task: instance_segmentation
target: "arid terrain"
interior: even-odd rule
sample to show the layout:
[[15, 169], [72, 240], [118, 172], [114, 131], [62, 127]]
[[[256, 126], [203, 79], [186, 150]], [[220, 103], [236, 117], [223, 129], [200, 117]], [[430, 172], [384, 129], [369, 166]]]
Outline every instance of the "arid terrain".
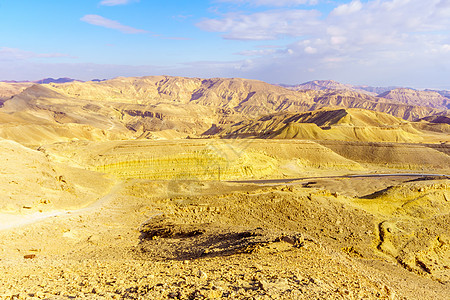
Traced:
[[378, 88], [345, 85], [332, 81], [315, 81], [296, 86], [278, 86], [259, 81], [234, 78], [195, 78], [153, 76], [138, 78], [119, 78], [103, 81], [32, 84], [0, 82], [0, 299], [388, 299], [447, 299], [450, 294], [450, 101], [445, 91], [420, 91], [398, 87]]

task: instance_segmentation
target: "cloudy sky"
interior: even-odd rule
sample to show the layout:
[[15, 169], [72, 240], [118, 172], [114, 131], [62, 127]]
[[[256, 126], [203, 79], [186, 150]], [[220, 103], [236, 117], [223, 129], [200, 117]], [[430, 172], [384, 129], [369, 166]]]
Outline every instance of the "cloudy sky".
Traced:
[[66, 0], [62, 1], [40, 0], [0, 0], [0, 80], [35, 80], [47, 77], [70, 77], [84, 80], [122, 76], [171, 75], [194, 77], [239, 77], [257, 79], [272, 83], [294, 84], [316, 79], [332, 79], [345, 83], [380, 86], [395, 85], [423, 88], [450, 88], [450, 0], [335, 0], [192, 0], [188, 1], [118, 0]]

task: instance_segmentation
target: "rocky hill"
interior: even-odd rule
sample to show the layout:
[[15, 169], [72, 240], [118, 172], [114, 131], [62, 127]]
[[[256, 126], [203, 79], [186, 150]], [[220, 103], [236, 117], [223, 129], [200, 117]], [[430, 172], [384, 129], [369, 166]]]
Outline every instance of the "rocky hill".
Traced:
[[98, 140], [124, 137], [131, 138], [162, 138], [166, 136], [199, 136], [206, 132], [210, 133], [216, 128], [279, 113], [297, 114], [327, 107], [342, 108], [355, 108], [386, 113], [407, 120], [414, 120], [445, 112], [447, 110], [424, 106], [420, 106], [402, 103], [396, 100], [377, 97], [351, 90], [309, 90], [295, 91], [259, 81], [234, 78], [216, 78], [208, 79], [162, 76], [150, 76], [138, 78], [119, 78], [103, 81], [56, 83], [34, 85], [24, 90], [4, 103], [4, 107], [0, 109], [0, 118], [14, 120], [0, 125], [0, 136], [34, 144], [77, 138]]
[[380, 87], [376, 87], [364, 85], [355, 85], [357, 86], [353, 86], [353, 88], [359, 90], [363, 90], [367, 92], [374, 94], [372, 95], [377, 95], [395, 89], [400, 87], [394, 86]]
[[438, 111], [428, 107], [419, 107], [391, 99], [375, 97], [353, 90], [326, 90], [318, 91], [310, 90], [294, 91], [278, 86], [259, 81], [236, 78], [217, 78], [207, 79], [161, 76], [151, 76], [139, 78], [118, 78], [101, 82], [76, 82], [65, 84], [51, 84], [46, 87], [64, 95], [81, 99], [105, 102], [116, 102], [134, 104], [149, 104], [153, 105], [161, 103], [180, 104], [194, 104], [221, 109], [228, 114], [242, 113], [249, 117], [255, 117], [280, 111], [306, 111], [328, 106], [355, 107], [384, 112], [409, 120], [426, 116]]
[[450, 91], [444, 90], [435, 90], [427, 89], [423, 91], [418, 91], [411, 88], [405, 88], [396, 86], [376, 87], [364, 85], [358, 85], [344, 84], [331, 80], [315, 80], [296, 85], [280, 85], [286, 88], [297, 91], [312, 90], [323, 91], [327, 90], [332, 91], [351, 91], [369, 95], [388, 99], [392, 101], [413, 105], [424, 106], [430, 106], [436, 108], [448, 108], [450, 96]]
[[296, 85], [280, 85], [287, 88], [298, 91], [305, 90], [329, 90], [352, 91], [356, 91], [360, 93], [368, 94], [374, 96], [400, 87], [393, 86], [381, 87], [376, 87], [364, 85], [357, 85], [345, 84], [332, 80], [315, 80]]
[[333, 80], [315, 80], [296, 85], [284, 86], [290, 89], [298, 91], [305, 90], [354, 90], [351, 85], [344, 84], [337, 82]]
[[78, 81], [78, 80], [66, 77], [62, 77], [64, 78], [56, 78], [58, 79], [52, 78], [46, 78], [35, 81], [32, 82], [40, 84], [57, 83], [66, 83], [71, 82]]
[[326, 108], [309, 112], [293, 114], [291, 113], [279, 113], [237, 123], [215, 128], [205, 134], [212, 134], [223, 137], [234, 138], [250, 137], [284, 139], [332, 140], [378, 142], [417, 142], [422, 141], [421, 133], [412, 127], [410, 123], [404, 120], [392, 116], [388, 114], [353, 108], [349, 109], [335, 109]]
[[437, 90], [427, 89], [424, 91], [430, 91], [439, 93], [440, 95], [446, 97], [446, 98], [450, 98], [450, 91], [448, 90]]
[[396, 102], [402, 103], [410, 105], [427, 106], [429, 107], [446, 109], [450, 108], [450, 99], [443, 96], [436, 92], [430, 91], [418, 91], [410, 89], [402, 88], [398, 88], [378, 95], [378, 97], [381, 97], [392, 100]]
[[32, 83], [18, 83], [0, 82], [0, 104], [4, 101], [18, 94], [24, 90], [28, 87], [32, 85]]

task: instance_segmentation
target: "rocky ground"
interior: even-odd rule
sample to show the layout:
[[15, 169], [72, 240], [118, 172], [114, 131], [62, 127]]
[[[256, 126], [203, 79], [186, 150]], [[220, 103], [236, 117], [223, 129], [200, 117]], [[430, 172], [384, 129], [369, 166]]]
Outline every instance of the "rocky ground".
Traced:
[[[360, 197], [339, 194], [339, 187], [352, 186], [352, 179], [327, 180], [273, 186], [265, 184], [179, 181], [175, 184], [167, 181], [129, 180], [114, 186], [100, 203], [45, 219], [30, 225], [0, 231], [0, 299], [213, 299], [218, 298], [241, 299], [445, 299], [450, 292], [449, 279], [448, 211], [449, 187], [446, 179], [415, 180], [397, 177], [363, 189], [359, 179], [353, 179]], [[368, 199], [383, 200], [386, 195], [396, 200], [395, 208], [385, 204], [382, 209], [374, 211]], [[421, 207], [429, 208], [426, 216], [411, 213], [411, 198], [422, 199]], [[396, 188], [387, 188], [394, 183]]]

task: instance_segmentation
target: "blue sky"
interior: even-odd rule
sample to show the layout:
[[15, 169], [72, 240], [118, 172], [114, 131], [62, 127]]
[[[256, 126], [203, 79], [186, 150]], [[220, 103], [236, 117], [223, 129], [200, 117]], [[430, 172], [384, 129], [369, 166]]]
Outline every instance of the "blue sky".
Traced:
[[352, 0], [203, 0], [180, 1], [120, 0], [65, 0], [61, 1], [29, 0], [0, 0], [0, 80], [34, 80], [46, 77], [70, 77], [84, 80], [122, 76], [169, 75], [196, 77], [239, 77], [263, 80], [272, 83], [285, 83], [294, 84], [316, 79], [333, 79], [344, 83], [376, 85], [397, 85], [421, 88], [450, 88], [450, 0]]

